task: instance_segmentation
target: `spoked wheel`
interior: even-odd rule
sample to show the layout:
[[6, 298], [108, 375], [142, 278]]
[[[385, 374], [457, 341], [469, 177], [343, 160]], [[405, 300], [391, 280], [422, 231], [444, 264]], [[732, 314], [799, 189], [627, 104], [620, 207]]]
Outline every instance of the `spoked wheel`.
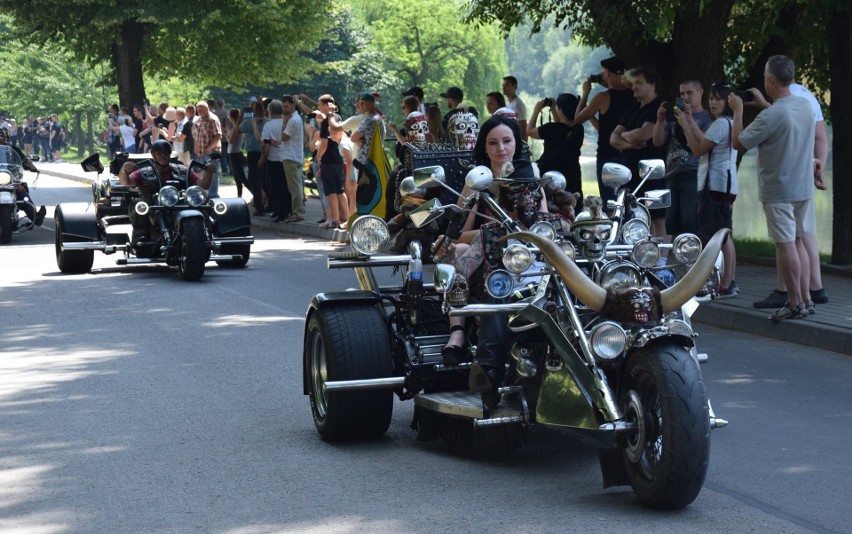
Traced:
[[710, 439], [710, 426], [707, 396], [698, 365], [687, 349], [669, 341], [643, 348], [630, 358], [624, 371], [624, 385], [620, 394], [621, 404], [627, 421], [636, 425], [636, 429], [628, 435], [623, 453], [629, 479], [634, 492], [644, 505], [657, 508], [678, 509], [690, 504], [698, 495], [703, 485], [709, 461]]
[[390, 423], [392, 412], [393, 392], [386, 389], [326, 393], [323, 388], [326, 381], [385, 378], [392, 375], [391, 346], [383, 315], [376, 306], [356, 303], [342, 303], [325, 305], [312, 314], [308, 324], [305, 362], [312, 413], [316, 428], [323, 438], [333, 440], [379, 437], [385, 433]]
[[55, 252], [57, 265], [61, 272], [67, 274], [74, 274], [85, 273], [92, 269], [94, 258], [94, 250], [62, 250], [64, 226], [64, 220], [60, 211], [55, 212]]
[[205, 245], [205, 238], [203, 222], [200, 218], [191, 218], [183, 221], [180, 238], [181, 242], [181, 249], [178, 266], [183, 280], [192, 281], [198, 280], [203, 276], [208, 255]]
[[5, 244], [10, 243], [13, 230], [12, 210], [15, 209], [12, 204], [6, 205], [0, 206], [0, 244]]

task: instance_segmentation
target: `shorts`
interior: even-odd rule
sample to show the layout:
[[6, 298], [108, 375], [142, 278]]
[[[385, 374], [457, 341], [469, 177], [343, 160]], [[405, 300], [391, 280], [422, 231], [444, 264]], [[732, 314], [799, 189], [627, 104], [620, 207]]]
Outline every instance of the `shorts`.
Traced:
[[337, 164], [321, 164], [321, 168], [320, 179], [321, 177], [324, 193], [327, 195], [344, 193], [344, 166]]
[[789, 243], [807, 234], [815, 234], [815, 213], [813, 199], [801, 201], [781, 203], [763, 203], [769, 238], [775, 243]]

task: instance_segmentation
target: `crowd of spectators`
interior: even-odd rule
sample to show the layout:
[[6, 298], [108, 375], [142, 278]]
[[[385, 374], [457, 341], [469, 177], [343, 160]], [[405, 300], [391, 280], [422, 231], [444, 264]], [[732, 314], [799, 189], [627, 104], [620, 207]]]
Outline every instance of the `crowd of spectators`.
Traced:
[[61, 152], [66, 143], [68, 135], [64, 125], [60, 122], [56, 113], [52, 113], [47, 116], [37, 116], [30, 114], [19, 123], [15, 118], [0, 115], [0, 128], [4, 128], [8, 133], [11, 145], [20, 148], [25, 154], [38, 156], [42, 161], [51, 162], [61, 162]]

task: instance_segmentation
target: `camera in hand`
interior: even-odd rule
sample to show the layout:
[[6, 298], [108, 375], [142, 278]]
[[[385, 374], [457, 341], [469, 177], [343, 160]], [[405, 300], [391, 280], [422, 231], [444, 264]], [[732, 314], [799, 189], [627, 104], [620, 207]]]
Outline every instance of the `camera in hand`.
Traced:
[[744, 103], [747, 102], [751, 102], [754, 100], [754, 96], [750, 91], [746, 90], [736, 90], [738, 91], [734, 91], [735, 95], [736, 95], [741, 98]]
[[554, 101], [552, 98], [548, 97], [543, 99], [543, 105], [547, 107], [551, 107], [553, 105]]
[[596, 83], [602, 85], [603, 85], [603, 79], [602, 74], [592, 74], [588, 78], [591, 83]]

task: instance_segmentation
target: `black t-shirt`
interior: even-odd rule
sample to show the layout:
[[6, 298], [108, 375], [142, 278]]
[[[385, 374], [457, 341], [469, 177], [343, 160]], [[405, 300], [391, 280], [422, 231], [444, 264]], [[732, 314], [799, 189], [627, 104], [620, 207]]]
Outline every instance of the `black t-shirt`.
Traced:
[[[662, 99], [659, 96], [643, 107], [638, 101], [625, 113], [619, 123], [627, 132], [639, 128], [646, 123], [655, 123], [657, 111], [661, 105]], [[665, 159], [667, 146], [655, 147], [650, 138], [642, 148], [622, 151], [628, 166], [633, 175], [630, 184], [630, 188], [635, 188], [640, 182], [638, 171], [638, 161], [645, 159]], [[642, 189], [648, 189], [647, 185]]]
[[185, 151], [192, 153], [194, 153], [194, 139], [192, 134], [192, 130], [193, 122], [189, 119], [185, 124], [183, 128], [181, 133], [185, 135], [184, 143]]
[[338, 148], [339, 146], [330, 136], [327, 140], [327, 147], [320, 161], [324, 165], [343, 165], [343, 159]]
[[582, 125], [571, 127], [561, 122], [550, 122], [539, 127], [538, 132], [544, 143], [544, 149], [541, 157], [537, 162], [541, 173], [553, 170], [564, 174], [567, 182], [566, 189], [571, 192], [581, 192], [582, 186], [579, 158], [584, 136], [584, 129]]
[[619, 123], [624, 114], [630, 107], [636, 103], [631, 90], [616, 90], [610, 89], [606, 92], [610, 95], [610, 103], [605, 114], [599, 114], [599, 128], [597, 158], [606, 160], [611, 157], [619, 155], [619, 151], [614, 148], [610, 145], [610, 139], [611, 135]]

